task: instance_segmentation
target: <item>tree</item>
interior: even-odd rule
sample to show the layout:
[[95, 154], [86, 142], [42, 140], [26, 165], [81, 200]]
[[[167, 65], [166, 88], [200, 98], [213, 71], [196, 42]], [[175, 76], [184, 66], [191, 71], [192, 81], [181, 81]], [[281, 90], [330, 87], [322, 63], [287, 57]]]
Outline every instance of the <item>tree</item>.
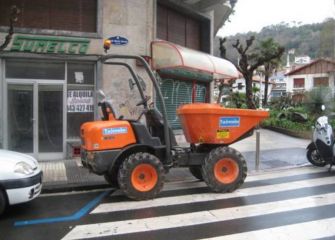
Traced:
[[332, 18], [325, 20], [322, 28], [320, 34], [320, 46], [319, 55], [320, 57], [335, 58], [335, 40], [334, 42], [335, 34], [335, 19], [330, 19]]
[[240, 61], [235, 65], [237, 69], [241, 72], [245, 80], [246, 88], [246, 97], [247, 105], [249, 109], [257, 109], [253, 98], [252, 85], [252, 81], [253, 75], [256, 69], [265, 64], [275, 59], [279, 59], [284, 52], [284, 48], [278, 45], [276, 45], [270, 48], [265, 48], [265, 49], [258, 47], [253, 50], [250, 49], [256, 37], [252, 36], [246, 40], [246, 44], [244, 47], [240, 42], [238, 38], [232, 46], [238, 51]]
[[14, 33], [14, 23], [17, 22], [17, 15], [18, 15], [20, 11], [14, 4], [11, 8], [11, 11], [9, 19], [9, 27], [8, 32], [5, 38], [5, 40], [0, 46], [0, 51], [2, 51], [7, 47], [11, 40]]
[[[264, 76], [265, 86], [264, 91], [263, 106], [267, 105], [268, 96], [268, 92], [269, 78], [278, 67], [280, 64], [280, 59], [283, 53], [283, 52], [277, 57], [264, 63], [264, 68], [260, 70]], [[275, 54], [281, 46], [277, 43], [271, 38], [268, 38], [267, 40], [261, 41], [259, 45], [258, 50], [261, 54], [267, 55], [271, 53]]]
[[[226, 84], [224, 79], [220, 79], [217, 83], [217, 85], [219, 92], [217, 100], [217, 103], [220, 103], [225, 87], [228, 84]], [[219, 45], [220, 57], [224, 59], [226, 59], [226, 47], [224, 45], [227, 39], [225, 38], [219, 38]]]

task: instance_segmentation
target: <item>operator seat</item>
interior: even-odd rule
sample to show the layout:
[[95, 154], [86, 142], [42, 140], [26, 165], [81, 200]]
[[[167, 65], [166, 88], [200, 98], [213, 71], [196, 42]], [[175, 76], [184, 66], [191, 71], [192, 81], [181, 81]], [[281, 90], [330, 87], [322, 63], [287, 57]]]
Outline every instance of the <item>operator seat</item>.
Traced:
[[[162, 114], [156, 109], [154, 107], [153, 109], [149, 109], [145, 114], [147, 126], [152, 136], [153, 137], [157, 137], [161, 140], [162, 144], [165, 144], [164, 133], [164, 123]], [[175, 136], [171, 128], [169, 126], [169, 134], [171, 145], [172, 146], [177, 146], [177, 144]]]

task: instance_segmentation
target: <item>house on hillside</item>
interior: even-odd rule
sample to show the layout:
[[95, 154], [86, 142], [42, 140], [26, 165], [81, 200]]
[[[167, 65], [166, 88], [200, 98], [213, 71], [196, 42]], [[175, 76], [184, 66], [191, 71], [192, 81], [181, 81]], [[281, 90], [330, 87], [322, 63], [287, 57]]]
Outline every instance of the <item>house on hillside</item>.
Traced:
[[286, 90], [288, 93], [297, 94], [302, 93], [306, 91], [310, 91], [313, 88], [319, 86], [326, 86], [331, 88], [334, 95], [335, 91], [335, 61], [330, 60], [326, 59], [318, 59], [305, 65], [294, 69], [285, 74], [287, 77], [287, 85]]
[[274, 83], [271, 93], [271, 99], [278, 98], [283, 97], [281, 96], [286, 96], [286, 84], [287, 86], [285, 72], [283, 71], [279, 71], [275, 73], [270, 77], [270, 81]]
[[[254, 88], [258, 88], [260, 90], [257, 94], [257, 95], [261, 95], [261, 99], [263, 99], [265, 86], [265, 82], [264, 79], [257, 75], [254, 75], [253, 78], [253, 83], [252, 83]], [[246, 91], [245, 83], [245, 79], [242, 77], [243, 78], [236, 79], [234, 83], [232, 85], [232, 91], [234, 92], [245, 93]], [[268, 99], [272, 98], [271, 97], [271, 92], [275, 84], [274, 81], [270, 80], [269, 79], [268, 92]], [[259, 94], [260, 93], [262, 94]]]

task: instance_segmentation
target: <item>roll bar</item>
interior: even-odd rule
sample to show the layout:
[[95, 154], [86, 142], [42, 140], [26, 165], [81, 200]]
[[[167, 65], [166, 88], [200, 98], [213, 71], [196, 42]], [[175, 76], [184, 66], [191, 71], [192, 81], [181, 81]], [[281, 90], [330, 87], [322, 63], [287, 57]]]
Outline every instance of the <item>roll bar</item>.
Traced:
[[108, 62], [108, 60], [115, 59], [132, 59], [137, 60], [142, 63], [153, 84], [158, 97], [162, 104], [162, 112], [164, 127], [164, 137], [166, 148], [166, 159], [169, 164], [172, 162], [171, 155], [171, 141], [169, 135], [169, 124], [167, 120], [167, 115], [165, 103], [160, 89], [156, 79], [150, 67], [146, 61], [140, 56], [132, 55], [127, 55], [107, 54], [109, 55], [102, 56], [100, 59], [101, 62], [105, 64], [114, 65], [121, 65], [127, 67], [135, 81], [142, 98], [144, 98], [144, 95], [138, 79], [135, 73], [130, 65], [126, 63], [118, 62]]

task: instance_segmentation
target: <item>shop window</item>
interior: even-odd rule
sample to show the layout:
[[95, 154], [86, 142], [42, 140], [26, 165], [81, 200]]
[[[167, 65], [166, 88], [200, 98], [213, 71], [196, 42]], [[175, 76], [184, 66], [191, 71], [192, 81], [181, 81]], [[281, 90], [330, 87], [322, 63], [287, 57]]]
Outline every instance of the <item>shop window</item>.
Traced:
[[69, 63], [68, 66], [67, 79], [68, 77], [67, 94], [67, 139], [75, 139], [80, 137], [80, 127], [83, 123], [94, 120], [94, 78], [95, 80], [94, 67], [95, 65], [92, 63]]
[[6, 61], [6, 77], [9, 78], [32, 79], [41, 79], [48, 80], [46, 79], [61, 80], [65, 80], [65, 66], [64, 62], [50, 62], [43, 60], [13, 60], [10, 59]]
[[305, 79], [303, 78], [294, 78], [293, 81], [293, 87], [296, 88], [304, 88], [305, 86]]
[[0, 0], [0, 7], [1, 11], [0, 18], [0, 26], [8, 26], [8, 21], [10, 13], [10, 9], [12, 5], [16, 5], [20, 10], [18, 21], [15, 25], [16, 27], [27, 28], [62, 30], [85, 32], [96, 32], [97, 18], [97, 0], [59, 0], [55, 1], [43, 0]]
[[327, 77], [316, 77], [312, 80], [314, 80], [314, 87], [324, 86], [328, 87], [326, 86], [329, 86], [329, 78]]

